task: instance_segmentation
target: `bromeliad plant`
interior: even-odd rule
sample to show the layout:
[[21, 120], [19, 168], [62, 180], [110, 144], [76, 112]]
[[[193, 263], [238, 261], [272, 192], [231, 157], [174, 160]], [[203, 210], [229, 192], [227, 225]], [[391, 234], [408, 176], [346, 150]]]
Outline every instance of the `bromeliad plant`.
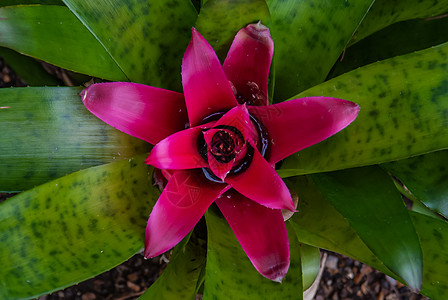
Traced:
[[[342, 253], [366, 263], [434, 299], [448, 298], [447, 174], [448, 116], [448, 59], [446, 2], [420, 1], [241, 1], [163, 1], [9, 0], [0, 5], [0, 54], [32, 85], [52, 85], [56, 82], [28, 55], [75, 72], [70, 81], [85, 83], [93, 76], [98, 83], [83, 87], [31, 87], [0, 90], [0, 190], [7, 192], [26, 191], [0, 204], [0, 298], [11, 299], [36, 297], [92, 277], [124, 261], [143, 248], [146, 228], [145, 256], [155, 256], [175, 246], [167, 269], [141, 298], [156, 299], [193, 299], [199, 290], [205, 298], [234, 299], [299, 299], [314, 280], [319, 264], [319, 247]], [[413, 201], [411, 211], [405, 207], [400, 193]], [[193, 229], [205, 212], [205, 225]], [[89, 111], [124, 133], [119, 132], [93, 116]], [[293, 206], [292, 195], [298, 195], [298, 207]], [[164, 186], [162, 194], [153, 183]]]
[[222, 67], [212, 48], [193, 27], [191, 41], [184, 56], [182, 64], [182, 79], [184, 95], [165, 90], [132, 83], [100, 83], [92, 85], [81, 93], [85, 106], [99, 118], [120, 130], [154, 144], [146, 163], [166, 171], [165, 176], [168, 182], [150, 215], [146, 230], [145, 257], [153, 257], [159, 255], [173, 247], [190, 232], [211, 204], [215, 201], [256, 269], [265, 277], [281, 283], [290, 265], [289, 243], [281, 209], [296, 211], [289, 189], [273, 168], [276, 163], [294, 153], [329, 137], [345, 127], [356, 118], [359, 108], [356, 104], [343, 100], [323, 97], [303, 98], [268, 106], [268, 78], [273, 52], [273, 44], [268, 28], [260, 24], [250, 25], [238, 32]]

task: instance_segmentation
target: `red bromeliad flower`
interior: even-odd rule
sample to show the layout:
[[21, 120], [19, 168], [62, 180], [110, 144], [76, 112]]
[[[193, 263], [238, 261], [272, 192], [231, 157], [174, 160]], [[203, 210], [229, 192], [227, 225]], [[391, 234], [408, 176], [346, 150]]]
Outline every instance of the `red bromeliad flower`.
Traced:
[[268, 76], [273, 53], [273, 43], [268, 28], [260, 24], [252, 24], [238, 31], [222, 67], [212, 47], [193, 27], [191, 41], [183, 57], [182, 70], [183, 94], [134, 83], [105, 83], [92, 85], [82, 92], [83, 102], [90, 111], [105, 122], [124, 132], [155, 145], [145, 162], [163, 170], [168, 182], [150, 215], [146, 231], [145, 256], [152, 257], [161, 254], [174, 246], [189, 233], [214, 201], [230, 225], [242, 247], [257, 270], [264, 276], [275, 281], [281, 281], [289, 267], [289, 243], [281, 209], [296, 211], [289, 190], [274, 169], [275, 163], [298, 151], [321, 141], [343, 129], [357, 117], [359, 107], [351, 102], [334, 98], [320, 97], [302, 98], [268, 106]]

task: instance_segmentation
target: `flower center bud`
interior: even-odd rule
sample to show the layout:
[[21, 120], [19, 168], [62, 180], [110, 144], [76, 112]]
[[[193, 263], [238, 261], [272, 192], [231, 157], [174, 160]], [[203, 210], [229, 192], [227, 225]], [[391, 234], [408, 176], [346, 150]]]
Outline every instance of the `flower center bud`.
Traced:
[[227, 163], [234, 159], [236, 155], [234, 151], [236, 144], [233, 138], [226, 130], [221, 130], [214, 134], [211, 143], [210, 151], [217, 161], [221, 163]]
[[[254, 148], [248, 143], [240, 130], [233, 126], [227, 125], [217, 125], [205, 130], [213, 129], [217, 131], [213, 134], [208, 147], [203, 135], [199, 135], [197, 142], [198, 150], [202, 158], [209, 163], [207, 153], [211, 154], [218, 163], [223, 164], [229, 163], [234, 160], [232, 169], [228, 172], [228, 176], [240, 174], [249, 168], [254, 154]], [[254, 117], [250, 115], [250, 119], [258, 134], [258, 138], [255, 145], [262, 156], [265, 157], [269, 155], [269, 137], [267, 132], [263, 125]], [[202, 168], [205, 177], [211, 181], [219, 183], [224, 182], [214, 174], [210, 168]], [[219, 118], [225, 113], [216, 113], [203, 119], [203, 125]]]

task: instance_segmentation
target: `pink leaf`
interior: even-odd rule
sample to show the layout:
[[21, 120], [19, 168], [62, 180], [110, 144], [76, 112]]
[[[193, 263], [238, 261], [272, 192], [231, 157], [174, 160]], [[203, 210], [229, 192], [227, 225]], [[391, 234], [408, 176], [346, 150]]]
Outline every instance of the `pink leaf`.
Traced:
[[286, 185], [270, 164], [264, 159], [258, 150], [254, 148], [252, 161], [247, 169], [239, 174], [226, 177], [225, 181], [229, 184], [236, 190], [248, 198], [264, 206], [275, 209], [287, 209], [295, 212], [295, 207], [292, 200], [291, 195]]
[[146, 231], [145, 248], [145, 257], [154, 257], [172, 248], [190, 232], [216, 198], [230, 188], [224, 184], [212, 183], [205, 179], [200, 169], [194, 170], [181, 170], [175, 171], [153, 209], [148, 220]]
[[145, 85], [125, 82], [115, 82], [111, 83], [105, 83], [93, 84], [81, 92], [82, 99], [85, 106], [90, 112], [108, 124], [125, 133], [141, 139], [153, 144], [155, 144], [169, 135], [180, 130], [184, 129], [187, 121], [187, 116], [184, 98], [182, 94], [166, 90]]
[[246, 103], [249, 105], [268, 105], [268, 83], [269, 71], [272, 59], [274, 46], [268, 27], [260, 24], [251, 24], [239, 31], [236, 36], [228, 53], [223, 66], [224, 71], [228, 79], [232, 82], [236, 89], [239, 103]]
[[216, 200], [217, 204], [255, 268], [264, 276], [271, 280], [279, 282], [283, 279], [287, 272], [290, 262], [289, 243], [286, 229], [282, 214], [280, 210], [274, 210], [260, 205], [248, 199], [234, 190], [230, 190]]
[[195, 127], [178, 132], [169, 136], [155, 145], [145, 162], [158, 168], [163, 169], [189, 169], [207, 167], [208, 165], [206, 161], [201, 156], [198, 150], [198, 138], [202, 133], [203, 128], [199, 127]]
[[343, 129], [356, 119], [360, 109], [358, 105], [352, 102], [335, 98], [323, 97], [310, 97], [306, 98], [295, 99], [277, 104], [268, 106], [248, 107], [249, 111], [264, 125], [268, 132], [271, 145], [269, 161], [275, 163], [305, 148], [313, 145], [333, 135]]
[[237, 103], [230, 84], [227, 79], [218, 58], [212, 48], [204, 38], [193, 27], [191, 41], [185, 52], [182, 65], [182, 81], [190, 125], [195, 126], [201, 123], [204, 118], [212, 113], [226, 111], [237, 105]]

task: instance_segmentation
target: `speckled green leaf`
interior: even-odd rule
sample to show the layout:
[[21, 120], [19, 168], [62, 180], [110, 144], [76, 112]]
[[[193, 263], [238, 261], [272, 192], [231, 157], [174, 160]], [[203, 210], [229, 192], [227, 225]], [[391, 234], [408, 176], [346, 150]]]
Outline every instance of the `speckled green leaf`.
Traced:
[[155, 1], [141, 0], [62, 0], [102, 44], [131, 81], [166, 88], [180, 90], [180, 74], [182, 57], [190, 39], [190, 30], [196, 19], [197, 13], [190, 0], [159, 0]]
[[268, 26], [270, 23], [269, 10], [264, 0], [244, 0], [240, 1], [224, 0], [210, 0], [202, 7], [196, 23], [196, 27], [199, 31], [215, 50], [222, 61], [226, 56], [228, 50], [237, 32], [242, 28], [251, 23], [256, 23], [259, 21]]
[[444, 150], [404, 160], [383, 164], [381, 166], [390, 172], [400, 180], [418, 200], [422, 201], [426, 206], [448, 218], [448, 151]]
[[260, 275], [253, 266], [241, 247], [229, 225], [216, 209], [209, 209], [206, 215], [208, 238], [205, 287], [204, 292], [204, 300], [213, 299], [230, 299], [234, 300], [243, 299], [302, 299], [302, 282], [301, 273], [300, 250], [299, 244], [292, 228], [288, 228], [288, 233], [291, 252], [291, 264], [288, 272], [281, 284], [269, 280]]
[[148, 299], [149, 300], [176, 300], [180, 299], [185, 300], [189, 299], [194, 300], [196, 296], [196, 287], [199, 275], [205, 262], [206, 248], [205, 241], [197, 238], [193, 236], [186, 245], [182, 244], [178, 244], [174, 250], [167, 267], [155, 283], [151, 285], [148, 289], [139, 299], [140, 300]]
[[440, 18], [442, 19], [424, 20], [420, 19], [397, 23], [386, 28], [364, 39], [358, 43], [346, 49], [342, 61], [338, 60], [328, 77], [333, 78], [339, 75], [365, 65], [396, 56], [405, 54], [424, 49], [441, 44], [448, 41], [448, 18]]
[[8, 48], [0, 47], [0, 55], [5, 61], [28, 85], [33, 86], [55, 86], [59, 84], [59, 83], [56, 77], [51, 75], [43, 69], [42, 65], [38, 62], [31, 58], [20, 54]]
[[376, 0], [366, 17], [361, 24], [350, 43], [352, 44], [379, 30], [397, 22], [418, 18], [427, 18], [444, 14], [448, 12], [448, 2], [444, 0], [409, 0], [405, 1], [401, 0]]
[[297, 98], [308, 96], [330, 96], [353, 101], [361, 107], [358, 117], [352, 124], [334, 136], [287, 158], [278, 172], [285, 176], [335, 170], [381, 163], [405, 158], [448, 147], [448, 77], [448, 43], [443, 45], [369, 65], [340, 76], [295, 96]]
[[63, 0], [2, 0], [0, 3], [0, 7], [4, 6], [21, 5], [37, 4], [48, 5], [64, 5], [62, 1]]
[[302, 270], [303, 289], [304, 291], [312, 285], [316, 278], [318, 274], [320, 267], [320, 249], [306, 244], [300, 243], [300, 247]]
[[[347, 255], [367, 264], [394, 278], [399, 279], [397, 275], [388, 270], [368, 248], [362, 241], [351, 226], [320, 192], [316, 187], [309, 176], [296, 176], [285, 180], [289, 187], [298, 192], [300, 199], [298, 208], [299, 212], [294, 215], [290, 222], [293, 226], [301, 242]], [[434, 299], [447, 299], [448, 287], [448, 280], [446, 271], [448, 262], [446, 258], [446, 243], [448, 228], [448, 223], [437, 220], [433, 222], [429, 221], [427, 216], [410, 212], [413, 222], [419, 236], [423, 254], [423, 284], [421, 292]], [[425, 220], [427, 227], [421, 226], [420, 222]]]
[[0, 89], [0, 158], [0, 191], [21, 191], [74, 171], [120, 159], [129, 158], [136, 154], [148, 151], [149, 144], [131, 137], [114, 129], [98, 119], [86, 110], [78, 94], [81, 89], [77, 88], [30, 88], [22, 88]]
[[19, 52], [48, 62], [66, 69], [106, 79], [118, 81], [127, 79], [123, 73], [102, 46], [94, 37], [70, 11], [69, 9], [63, 6], [46, 6], [33, 5], [29, 6], [6, 7], [0, 9], [0, 45], [13, 49]]
[[65, 287], [94, 276], [123, 262], [142, 248], [147, 217], [158, 196], [158, 190], [151, 183], [151, 170], [144, 162], [145, 155], [140, 157], [76, 172], [23, 193], [0, 204], [0, 287], [0, 299], [12, 299], [32, 297]]
[[396, 189], [389, 175], [377, 165], [363, 168], [350, 169], [336, 172], [316, 174], [311, 175], [317, 186], [323, 194], [332, 204], [348, 221], [364, 242], [381, 261], [390, 269], [406, 281], [408, 285], [415, 290], [420, 290], [422, 282], [422, 254], [418, 238], [407, 209], [403, 202], [400, 194]]
[[325, 1], [306, 0], [302, 1], [290, 0], [267, 0], [272, 20], [272, 33], [275, 46], [276, 79], [275, 100], [284, 100], [308, 88], [324, 81], [328, 73], [340, 55], [374, 0], [343, 1], [339, 0]]

